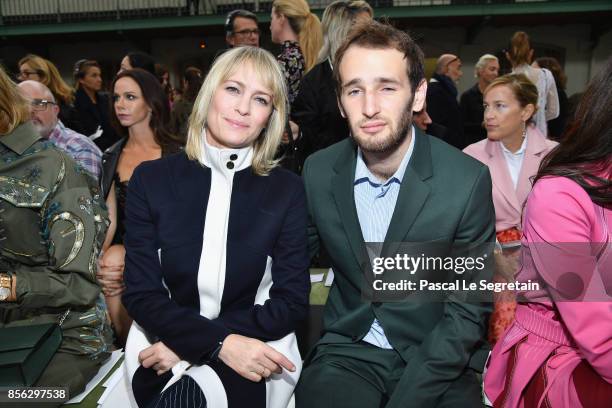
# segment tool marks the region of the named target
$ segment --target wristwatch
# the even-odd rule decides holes
[[[11,275],[5,273],[1,273],[0,276],[0,301],[5,301],[10,297],[12,289],[12,279]]]

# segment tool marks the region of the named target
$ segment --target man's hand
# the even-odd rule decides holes
[[[235,334],[231,334],[224,339],[223,345],[219,353],[219,358],[228,366],[245,378],[258,383],[263,378],[267,378],[273,373],[281,373],[283,368],[293,372],[296,366],[285,356],[263,342],[259,340]]]
[[[157,375],[161,375],[172,369],[181,359],[170,349],[161,342],[158,342],[140,352],[138,358],[141,365],[146,368],[153,368],[157,373]]]

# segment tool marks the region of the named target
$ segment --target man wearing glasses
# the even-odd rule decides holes
[[[258,27],[258,21],[256,15],[249,11],[241,9],[230,11],[227,16],[225,25],[226,37],[226,42],[230,48],[241,46],[250,46],[259,47],[259,37],[260,33]]]
[[[18,85],[22,94],[30,103],[30,110],[32,122],[41,137],[50,141],[60,149],[66,152],[78,164],[92,176],[93,176],[97,185],[101,170],[101,162],[102,154],[99,148],[89,139],[85,136],[65,127],[63,123],[58,119],[59,108],[51,92],[44,84],[31,80],[20,82]]]

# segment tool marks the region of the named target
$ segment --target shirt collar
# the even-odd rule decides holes
[[[206,131],[203,129],[202,140],[202,153],[201,162],[212,169],[227,172],[228,170],[236,172],[244,169],[252,165],[253,151],[253,147],[250,146],[238,149],[220,148],[215,147],[209,144],[207,140]],[[230,168],[228,166],[229,161],[233,163]]]
[[[29,121],[20,125],[8,134],[0,136],[0,143],[4,144],[9,149],[20,155],[41,138],[31,122]]]
[[[354,184],[358,184],[366,180],[373,184],[380,185],[382,184],[379,179],[372,174],[365,163],[361,149],[358,146]],[[411,128],[411,135],[412,135],[409,147],[404,156],[400,165],[394,174],[388,180],[384,182],[384,186],[396,181],[401,185],[405,171],[414,150],[416,134],[414,124]]]

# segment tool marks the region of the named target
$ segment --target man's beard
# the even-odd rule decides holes
[[[53,129],[54,129],[55,125],[51,126],[49,125],[45,126],[40,122],[36,120],[33,120],[32,123],[35,129],[39,135],[43,138],[48,138]]]
[[[393,151],[404,142],[412,125],[412,106],[414,98],[412,97],[408,102],[404,109],[396,128],[390,130],[389,134],[383,139],[379,139],[379,135],[371,136],[363,136],[358,133],[361,123],[376,119],[383,120],[387,123],[387,127],[391,125],[391,121],[386,117],[379,115],[373,118],[363,120],[358,122],[354,128],[351,123],[351,135],[362,151],[369,153],[388,153]]]

